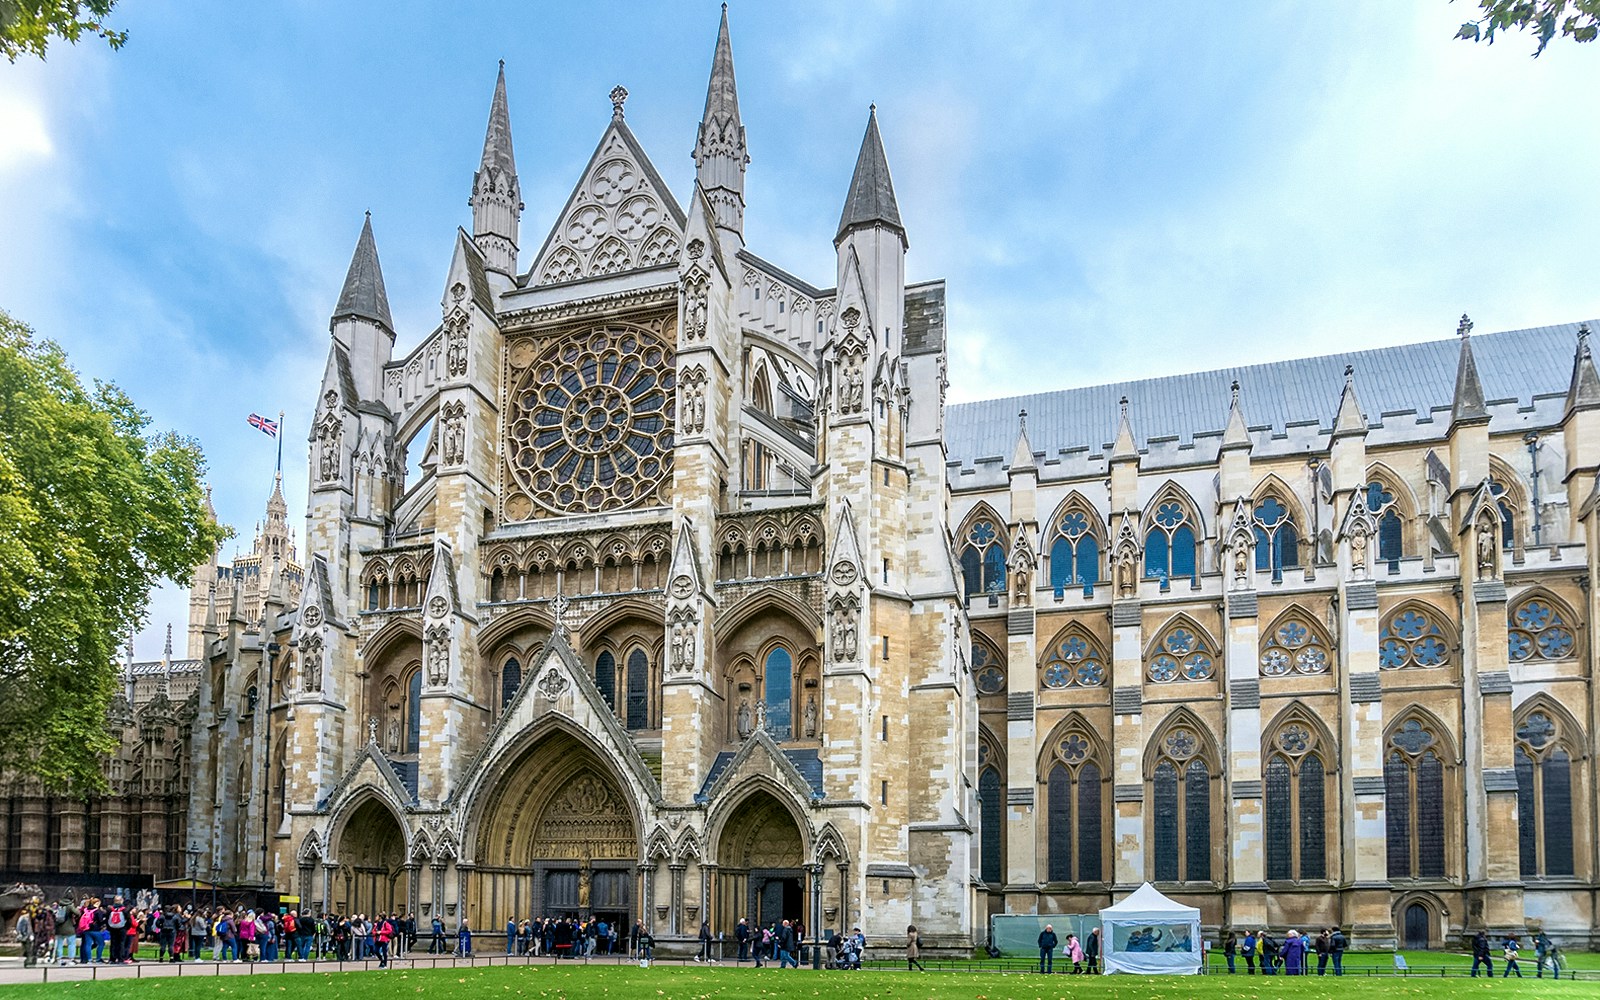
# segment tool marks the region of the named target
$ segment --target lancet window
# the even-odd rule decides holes
[[[1431,725],[1413,715],[1404,720],[1389,736],[1384,770],[1388,876],[1392,879],[1411,878],[1439,878],[1445,876],[1445,766],[1443,741]]]
[[[1267,747],[1263,772],[1266,877],[1270,880],[1319,880],[1327,878],[1326,835],[1327,770],[1317,729],[1304,719],[1296,717],[1279,726]]]
[[[1386,563],[1390,573],[1398,572],[1400,560],[1403,554],[1403,522],[1397,507],[1395,494],[1380,480],[1372,480],[1363,489],[1367,506],[1378,525],[1376,556],[1379,563]]]
[[[1524,714],[1515,731],[1514,764],[1517,782],[1517,800],[1520,870],[1524,877],[1574,875],[1573,754],[1568,734],[1553,712],[1537,707]]]
[[[1282,581],[1283,569],[1299,567],[1298,532],[1285,504],[1277,496],[1269,495],[1255,505],[1252,512],[1253,528],[1256,540],[1255,553],[1257,570],[1270,570],[1274,581]]]
[[[1084,730],[1074,727],[1066,732],[1053,748],[1046,790],[1047,800],[1048,877],[1053,882],[1097,882],[1105,879],[1102,840],[1104,804],[1103,771],[1089,736]]]
[[[1100,582],[1100,542],[1094,530],[1094,521],[1090,512],[1074,506],[1063,513],[1055,524],[1056,536],[1050,547],[1050,581],[1056,597],[1063,597],[1067,587],[1081,587],[1086,595],[1091,595],[1094,586]]]
[[[1151,774],[1154,873],[1156,881],[1179,881],[1202,882],[1211,880],[1211,774],[1201,751],[1201,736],[1186,724],[1170,727],[1158,740],[1156,761]]]
[[[961,559],[966,594],[969,601],[982,593],[995,597],[1006,591],[1006,557],[1002,533],[995,520],[985,517],[973,521],[967,529]]]
[[[1172,579],[1188,578],[1197,585],[1199,572],[1196,524],[1186,505],[1173,497],[1157,501],[1145,539],[1145,577],[1162,581],[1162,588],[1167,587]]]

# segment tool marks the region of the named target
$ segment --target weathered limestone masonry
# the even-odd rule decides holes
[[[189,759],[186,817],[201,879],[268,883],[318,908],[398,910],[491,930],[510,917],[577,912],[649,924],[666,947],[691,948],[698,929],[789,918],[895,943],[914,922],[931,948],[967,949],[986,938],[991,913],[1091,913],[1148,881],[1201,908],[1207,928],[1343,926],[1360,946],[1419,946],[1536,927],[1571,945],[1600,945],[1593,642],[1600,527],[1600,385],[1585,324],[1500,332],[1376,350],[949,406],[945,284],[906,281],[911,242],[896,200],[876,108],[870,110],[833,239],[832,288],[812,285],[745,246],[747,146],[724,15],[694,145],[695,185],[678,200],[639,145],[617,87],[590,158],[538,245],[526,241],[504,66],[495,82],[483,148],[470,188],[471,226],[443,235],[441,321],[430,331],[396,331],[369,218],[330,320],[328,358],[311,424],[304,568],[276,491],[254,553],[226,567],[208,560],[190,607],[194,694],[126,698],[118,722],[147,762],[174,728]],[[152,826],[119,809],[63,813],[63,830],[120,844]],[[52,811],[19,786],[0,805],[35,835]]]

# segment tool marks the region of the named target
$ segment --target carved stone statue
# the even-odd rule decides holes
[[[578,896],[578,902],[580,909],[587,911],[591,904],[592,882],[592,871],[586,862],[580,869],[579,873]]]
[[[379,721],[377,716],[370,716],[367,721],[368,741],[371,744],[376,745],[378,736]]]
[[[458,465],[464,460],[465,408],[461,403],[444,406],[441,433],[441,452],[444,465]]]
[[[1351,548],[1351,574],[1353,579],[1362,580],[1367,578],[1367,536],[1365,531],[1357,530],[1351,534],[1350,540]]]
[[[1132,598],[1136,596],[1137,590],[1137,572],[1136,553],[1131,549],[1125,549],[1118,555],[1116,578],[1117,594],[1119,598]]]
[[[430,685],[441,686],[446,682],[449,670],[449,639],[448,630],[441,625],[429,630],[428,636],[430,644],[428,655],[428,680]]]
[[[1480,578],[1493,578],[1496,573],[1496,526],[1490,518],[1481,518],[1477,526],[1476,539],[1478,574]]]
[[[336,415],[330,413],[319,426],[318,435],[319,477],[322,482],[329,482],[337,479],[339,471],[339,452],[340,426]]]
[[[803,714],[803,727],[802,731],[805,738],[815,738],[817,734],[818,714],[818,709],[815,695],[810,695],[808,699]]]
[[[737,713],[736,726],[739,739],[746,739],[751,735],[753,724],[751,705],[748,699],[743,699],[740,704]]]
[[[684,331],[686,339],[695,340],[705,335],[707,324],[707,278],[702,274],[695,272],[685,282],[685,310]]]
[[[833,626],[833,653],[835,661],[842,662],[853,660],[857,655],[858,650],[857,627],[855,610],[847,601],[839,600],[834,605],[832,610]]]
[[[1234,589],[1248,589],[1250,580],[1249,553],[1248,547],[1240,542],[1236,541],[1233,554],[1234,580]]]
[[[1028,605],[1031,599],[1031,565],[1025,561],[1021,561],[1012,571],[1012,577],[1014,590],[1013,603],[1021,608]]]
[[[391,716],[386,723],[385,744],[387,751],[392,754],[400,753],[400,722],[397,717]]]
[[[447,375],[453,379],[466,375],[468,364],[466,333],[467,317],[463,312],[451,317],[448,326],[448,344],[446,352]]]
[[[303,690],[309,693],[320,692],[322,685],[322,639],[314,635],[306,638],[302,644],[301,662]]]
[[[863,380],[862,359],[858,356],[852,355],[844,359],[844,367],[843,378],[840,389],[840,411],[845,414],[860,412],[863,404]]]

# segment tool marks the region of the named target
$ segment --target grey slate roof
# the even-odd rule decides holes
[[[909,356],[938,352],[945,347],[945,284],[941,281],[907,287],[905,297],[904,326],[904,354]]]
[[[819,753],[816,749],[802,748],[783,748],[782,753],[797,769],[810,787],[814,796],[820,798],[824,796],[823,779],[823,768]],[[736,757],[736,751],[723,751],[718,753],[697,796],[698,800],[705,801],[711,789]]]
[[[905,232],[898,209],[878,125],[874,106],[869,115],[869,120],[842,213],[836,240],[854,227],[882,224],[898,232],[904,238]]]
[[[390,331],[394,329],[368,212],[356,246],[340,297],[332,315],[333,320],[349,317],[357,317],[377,322]]]
[[[1453,405],[1461,342],[1455,337],[1435,341],[959,404],[949,406],[946,423],[949,461],[969,465],[980,459],[1009,457],[1016,439],[1019,409],[1027,409],[1029,434],[1034,450],[1052,458],[1061,450],[1087,449],[1091,454],[1107,450],[1116,434],[1119,397],[1129,397],[1129,416],[1141,449],[1154,438],[1191,442],[1196,434],[1220,433],[1228,422],[1231,381],[1240,381],[1242,410],[1250,426],[1283,433],[1289,424],[1311,423],[1329,430],[1338,407],[1346,363],[1354,366],[1357,395],[1369,425],[1381,424],[1384,414],[1415,412],[1420,418]],[[1471,341],[1484,394],[1489,402],[1513,400],[1529,405],[1535,397],[1566,394],[1570,383],[1579,322],[1474,336]]]

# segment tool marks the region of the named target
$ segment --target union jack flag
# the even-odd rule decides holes
[[[254,413],[251,413],[248,419],[250,425],[260,430],[269,436],[276,437],[279,429],[278,422]]]

